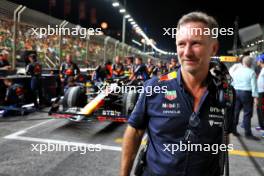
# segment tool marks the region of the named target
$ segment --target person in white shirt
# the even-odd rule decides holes
[[[239,58],[239,62],[234,64],[229,68],[229,72],[231,76],[232,78],[234,73],[238,68],[239,68],[243,66],[242,63],[243,57],[245,56],[243,56]]]
[[[255,99],[255,103],[257,103],[258,93],[257,86],[256,73],[251,68],[253,61],[253,59],[249,56],[244,56],[242,62],[243,66],[236,69],[236,70],[233,74],[233,85],[236,91],[236,96],[235,117],[236,119],[235,126],[237,126],[239,121],[239,116],[241,109],[243,109],[244,115],[243,121],[243,125],[245,130],[245,134],[246,138],[255,140],[259,139],[252,135],[251,126],[251,120],[253,113],[254,101]],[[236,130],[232,133],[237,136],[239,135]]]

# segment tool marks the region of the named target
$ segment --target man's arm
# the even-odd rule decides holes
[[[0,70],[11,70],[11,66],[9,65],[5,65],[7,66],[0,67]]]
[[[64,71],[65,69],[64,63],[63,63],[60,65],[59,72],[60,79],[63,79],[64,75]]]
[[[125,70],[125,68],[123,64],[122,65],[121,70],[119,72],[120,75],[123,75]]]
[[[75,62],[74,65],[74,69],[73,67],[75,76],[78,76],[80,74],[80,70],[77,64]]]
[[[138,79],[137,78],[137,77],[141,68],[141,65],[136,66],[133,70],[133,72],[129,79],[132,80]]]
[[[29,64],[27,65],[25,70],[27,75],[31,75],[32,73],[32,68],[31,64]]]
[[[257,74],[253,73],[251,79],[252,94],[252,97],[257,98],[258,96],[258,95],[257,80],[256,75]]]
[[[144,134],[144,130],[140,130],[132,127],[133,126],[128,125],[123,138],[124,139],[122,147],[122,156],[121,161],[120,176],[129,176],[133,165],[134,160],[137,154],[137,152],[141,143],[142,138]]]

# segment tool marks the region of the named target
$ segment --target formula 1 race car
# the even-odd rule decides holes
[[[92,88],[81,86],[77,86],[69,88],[65,95],[62,99],[59,98],[53,103],[49,113],[51,115],[58,118],[64,118],[68,119],[72,121],[79,122],[85,120],[89,120],[96,119],[100,121],[104,121],[107,120],[121,122],[126,122],[135,105],[138,98],[139,89],[143,87],[143,81],[141,80],[130,81],[127,77],[120,77],[122,78],[109,79],[104,82],[96,85],[97,91],[85,91]],[[222,57],[218,57],[212,58],[211,65],[214,68],[212,73],[221,81],[220,77],[218,75],[221,73],[228,76],[228,80],[231,80],[228,70],[227,66],[222,62],[236,62],[238,57],[232,57],[224,56]]]
[[[63,118],[68,119],[75,122],[88,121],[94,120],[105,121],[126,122],[130,113],[131,113],[134,107],[138,97],[138,90],[140,86],[143,87],[143,80],[137,80],[131,81],[126,77],[122,77],[109,79],[102,83],[96,84],[96,86],[78,86],[70,87],[65,93],[64,98],[57,98],[52,105],[48,114],[56,118]]]

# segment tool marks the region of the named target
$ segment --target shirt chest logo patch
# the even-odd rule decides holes
[[[166,91],[165,95],[165,99],[170,100],[171,101],[176,99],[177,97],[177,95],[176,90],[171,90],[173,91]]]
[[[163,103],[162,106],[162,108],[168,108],[169,109],[176,108],[176,104],[174,103]]]
[[[180,105],[179,103],[162,103],[162,113],[165,114],[176,114],[174,115],[178,114],[181,114]]]
[[[209,121],[208,119],[209,124],[211,127],[215,126],[222,127],[223,123],[224,115],[225,113],[224,108],[222,108],[210,106],[209,109]]]
[[[221,122],[213,120],[209,120],[209,123],[211,127],[215,125],[216,126],[222,127],[223,122]]]
[[[224,109],[225,108],[212,107],[212,105],[209,109],[209,118],[213,118],[222,119],[224,118],[224,112],[225,114]]]

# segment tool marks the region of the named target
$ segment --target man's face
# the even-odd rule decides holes
[[[32,63],[34,62],[33,56],[29,56],[28,58],[31,64]]]
[[[152,59],[148,59],[148,64],[152,64]]]
[[[132,64],[132,61],[131,60],[127,58],[126,61],[127,66],[128,65]]]
[[[172,59],[171,61],[171,65],[174,66],[178,65],[177,64],[177,61]]]
[[[66,55],[66,62],[69,63],[73,60],[72,59],[70,55]]]
[[[257,66],[261,66],[261,62],[259,61],[255,62],[257,63]]]
[[[141,60],[137,58],[135,60],[135,64],[137,65],[141,64]]]
[[[6,86],[8,87],[11,86],[12,82],[8,80],[4,80],[5,87]]]
[[[120,62],[120,57],[116,57],[115,59],[115,63],[119,64]]]
[[[262,61],[257,61],[257,66],[262,67],[264,66],[264,62]]]
[[[177,34],[176,41],[177,51],[180,63],[184,72],[187,72],[193,75],[198,73],[201,72],[206,71],[207,73],[209,66],[210,58],[215,55],[218,49],[218,42],[215,40],[210,37],[212,36],[207,35],[203,35],[203,33],[193,31],[194,28],[201,28],[203,32],[204,30],[207,26],[204,24],[200,22],[189,22],[180,26],[180,29]]]
[[[8,54],[4,54],[3,57],[5,60],[8,60]]]

